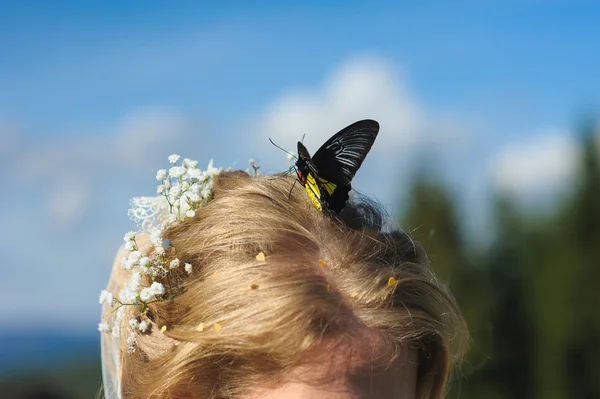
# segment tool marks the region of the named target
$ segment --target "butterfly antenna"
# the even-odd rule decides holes
[[[273,142],[272,139],[269,138],[269,140],[271,143],[273,145],[287,154],[295,159],[298,159],[296,158],[298,157],[284,149]]]
[[[291,197],[291,194],[294,187],[297,181],[298,180],[294,180],[294,182],[288,194],[288,201]]]

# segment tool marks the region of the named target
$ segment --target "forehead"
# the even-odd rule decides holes
[[[292,373],[299,377],[290,377],[290,381],[273,388],[259,388],[252,394],[243,399],[414,399],[417,379],[417,350],[409,350],[390,367],[384,370],[366,365],[349,371],[345,368],[341,370],[342,376],[331,368],[339,366],[322,364],[306,365]]]

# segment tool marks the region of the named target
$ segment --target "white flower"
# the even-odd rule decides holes
[[[145,268],[149,266],[151,262],[151,260],[150,258],[145,256],[146,257],[142,257],[139,261],[140,266],[145,267]]]
[[[140,293],[140,299],[145,302],[147,302],[153,299],[154,297],[154,295],[152,291],[149,287],[142,289]]]
[[[177,257],[170,262],[170,269],[174,269],[180,266],[180,261]]]
[[[133,267],[134,266],[132,262],[130,262],[129,257],[123,257],[121,261],[121,267],[126,270],[131,270]]]
[[[111,329],[107,322],[102,322],[98,324],[98,331],[105,333],[110,333],[111,331]]]
[[[169,225],[173,224],[177,222],[177,216],[174,214],[170,214],[167,218],[167,224]]]
[[[175,166],[169,169],[169,176],[173,178],[179,178],[185,175],[187,171],[186,168],[179,166]]]
[[[190,180],[202,180],[203,174],[203,172],[199,169],[194,169],[189,169],[187,170],[187,174]]]
[[[221,170],[213,167],[213,162],[212,158],[209,162],[206,172],[206,174],[210,176],[210,177],[214,177],[216,174],[220,173]]]
[[[199,194],[201,191],[201,186],[197,183],[193,183],[190,188],[190,191],[195,194]]]
[[[153,282],[151,286],[150,285],[150,289],[153,295],[162,295],[166,292],[165,291],[164,285],[158,282]]]
[[[141,282],[142,278],[141,273],[137,272],[132,274],[132,276],[128,286],[131,291],[137,292],[139,289]]]
[[[159,171],[158,169],[156,176],[156,180],[161,181],[163,181],[167,179],[168,177],[167,171],[164,169],[160,169]]]
[[[134,240],[135,240],[135,232],[131,231],[127,233],[126,233],[124,237],[124,241],[127,242]]]
[[[106,290],[102,290],[99,297],[99,303],[102,304],[106,303],[110,305],[112,305],[112,303],[114,298],[112,293]]]
[[[127,241],[125,245],[125,250],[130,251],[134,251],[136,246],[134,241]]]
[[[197,168],[198,164],[198,161],[196,160],[192,160],[188,158],[185,158],[182,163],[184,167],[188,168],[189,169]]]
[[[141,257],[141,255],[140,251],[135,250],[137,251],[132,251],[129,255],[129,262],[130,262],[134,265],[138,263]]]
[[[137,292],[129,288],[125,288],[120,291],[119,296],[119,300],[124,304],[132,304],[136,302],[137,296]],[[122,307],[118,310],[123,309]]]
[[[181,195],[182,191],[180,187],[178,186],[173,186],[169,191],[169,195],[172,199],[171,202],[174,202],[174,200],[179,199]]]
[[[157,187],[157,191],[156,189],[157,194],[162,194],[164,193],[166,189],[165,185],[160,185],[158,186]]]
[[[194,216],[195,215],[195,211],[191,210],[188,210],[186,213],[186,217],[190,218]]]
[[[162,246],[159,246],[155,247],[155,253],[158,255],[163,255],[167,252],[166,251]]]
[[[132,353],[135,352],[135,347],[134,347],[136,340],[135,334],[132,332],[131,331],[127,338],[126,342],[128,347],[128,353]]]
[[[174,164],[180,159],[180,155],[176,154],[173,154],[168,157],[169,162]]]
[[[136,318],[130,318],[129,320],[129,324],[132,329],[134,329],[138,327],[138,322]]]
[[[144,332],[148,329],[149,325],[149,324],[146,320],[142,320],[138,325],[138,329],[142,332]]]
[[[200,201],[201,199],[199,195],[200,194],[194,193],[188,193],[188,197],[191,202],[196,203]]]
[[[186,272],[189,274],[193,273],[192,272],[192,265],[190,263],[186,263],[184,267]]]
[[[150,236],[150,240],[153,245],[157,247],[162,247],[162,240],[163,242],[162,235],[162,230],[158,229],[156,229],[151,232]]]

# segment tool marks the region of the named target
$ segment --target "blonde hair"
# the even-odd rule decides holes
[[[336,221],[315,210],[304,189],[298,185],[290,194],[291,176],[251,177],[242,172],[221,173],[215,182],[213,199],[192,217],[166,231],[163,236],[171,242],[178,259],[193,264],[193,273],[184,279],[173,278],[168,288],[178,293],[172,301],[152,303],[147,315],[152,321],[150,332],[137,334],[137,352],[129,354],[122,350],[122,398],[236,398],[258,386],[278,386],[288,371],[325,352],[351,356],[364,363],[373,362],[383,368],[388,367],[403,354],[407,347],[418,349],[417,398],[442,398],[453,363],[462,355],[466,335],[464,322],[452,297],[434,277],[421,250],[402,232],[382,232],[383,218],[372,204],[349,202]]]

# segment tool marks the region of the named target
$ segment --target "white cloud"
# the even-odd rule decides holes
[[[424,111],[409,89],[406,79],[400,70],[382,58],[362,56],[348,60],[326,77],[320,87],[309,90],[288,92],[271,104],[263,114],[261,131],[265,137],[269,137],[285,146],[298,141],[306,134],[306,143],[313,152],[330,136],[356,120],[370,118],[378,121],[384,134],[380,134],[373,148],[372,152],[387,153],[414,150],[415,146],[457,142],[458,132],[456,123]]]
[[[522,199],[537,198],[544,195],[554,194],[563,189],[573,177],[576,171],[579,154],[578,146],[574,139],[564,132],[554,131],[547,131],[522,142],[513,144],[502,150],[492,161],[492,179],[495,187],[501,191]]]
[[[69,227],[77,221],[88,210],[91,198],[91,188],[88,182],[80,176],[73,176],[60,179],[51,189],[46,198],[47,212],[51,224],[56,227]]]
[[[123,184],[137,172],[147,173],[157,168],[159,157],[164,157],[176,148],[181,148],[185,136],[192,130],[192,126],[186,118],[175,110],[166,108],[146,108],[129,113],[109,132],[81,134],[49,144],[22,148],[23,153],[13,159],[7,166],[8,176],[17,187],[43,191],[36,194],[37,199],[42,201],[42,208],[47,210],[47,219],[63,226],[71,225],[90,207],[90,202],[98,190],[106,190],[109,184]]]

